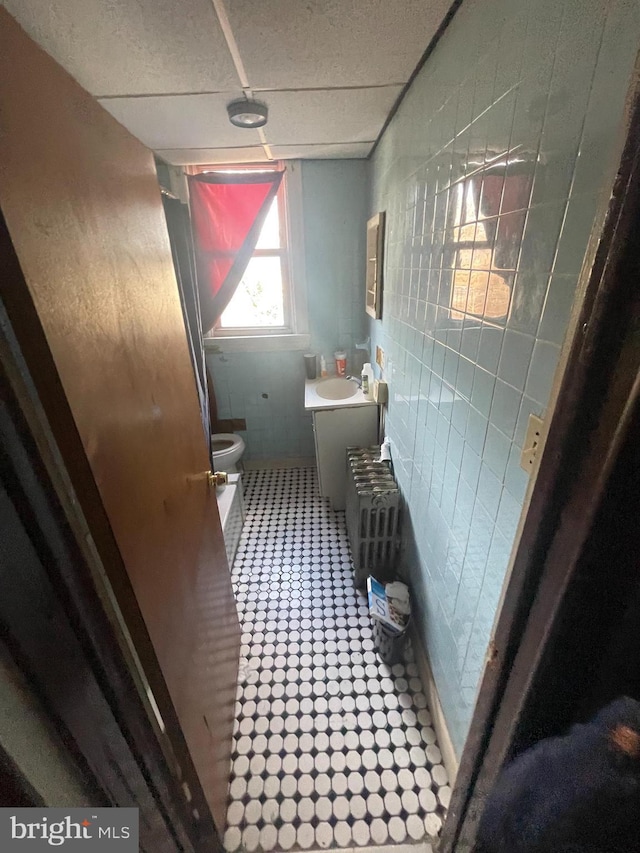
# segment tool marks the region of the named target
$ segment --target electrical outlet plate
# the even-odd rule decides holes
[[[385,365],[385,355],[384,351],[380,346],[376,346],[376,362],[380,369],[384,371]]]
[[[533,469],[534,465],[540,445],[543,425],[543,419],[538,416],[531,414],[529,418],[527,430],[524,442],[524,447],[521,454],[520,466],[529,474]]]

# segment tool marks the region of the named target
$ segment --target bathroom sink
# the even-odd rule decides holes
[[[317,395],[324,399],[331,400],[344,400],[354,396],[357,392],[359,386],[355,380],[337,377],[325,379],[319,382],[315,388]]]

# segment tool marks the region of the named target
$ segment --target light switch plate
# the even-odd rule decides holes
[[[382,371],[385,369],[385,355],[384,351],[380,346],[376,346],[376,362]]]
[[[532,472],[540,445],[543,425],[543,419],[538,416],[530,414],[523,449],[521,455],[520,466],[528,473]]]

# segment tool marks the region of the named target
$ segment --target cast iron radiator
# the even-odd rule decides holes
[[[356,586],[364,587],[368,575],[372,574],[380,580],[390,579],[394,574],[394,565],[400,529],[400,492],[387,462],[379,462],[380,447],[364,448],[347,448],[346,525],[351,547],[355,571]]]

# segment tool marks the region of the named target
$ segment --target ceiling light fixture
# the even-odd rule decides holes
[[[258,128],[266,125],[268,116],[268,110],[267,106],[254,100],[245,99],[241,99],[232,102],[227,105],[227,110],[230,122],[234,125],[241,128]]]

